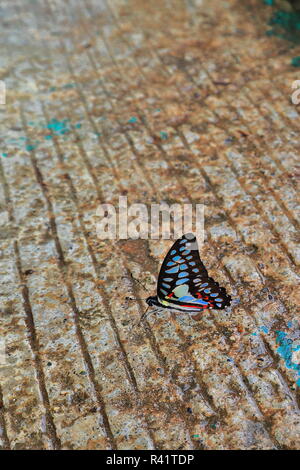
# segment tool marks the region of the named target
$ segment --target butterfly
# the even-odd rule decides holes
[[[231,296],[227,294],[224,287],[220,287],[218,283],[208,276],[208,273],[200,258],[198,246],[196,238],[192,233],[188,233],[175,242],[167,254],[162,264],[158,278],[157,289],[157,295],[149,297],[145,300],[149,306],[156,306],[183,311],[188,313],[194,315],[206,309],[223,309],[231,304]]]

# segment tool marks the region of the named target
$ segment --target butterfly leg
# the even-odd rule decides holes
[[[144,320],[147,315],[147,311],[148,312],[150,307],[148,306],[147,308],[140,318],[139,322],[137,324],[138,327],[142,321],[143,320]]]
[[[164,309],[162,308],[158,308],[160,307],[156,308],[153,312],[154,316],[155,316],[155,320],[153,324],[153,326],[157,323],[158,319],[157,318],[157,314],[162,312]]]
[[[153,314],[155,317],[154,325],[156,323],[157,319],[156,314],[161,312],[164,309],[157,307],[159,308],[151,309],[149,312],[149,306],[142,316],[139,321],[137,325],[137,326],[142,322],[140,321],[144,320],[150,313]]]
[[[147,314],[148,313],[151,313],[147,311],[149,311],[150,306],[148,306],[144,313],[141,316],[138,322],[133,324],[131,328],[130,327],[130,331],[134,329],[136,327],[140,325],[141,323],[145,318]]]

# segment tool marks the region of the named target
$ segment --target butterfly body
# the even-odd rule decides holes
[[[158,279],[156,296],[149,297],[146,301],[149,306],[153,305],[165,308],[179,310],[194,315],[206,309],[223,309],[230,304],[231,298],[222,287],[209,276],[205,267],[200,258],[196,237],[192,234],[186,234],[176,241],[167,254],[162,264]]]
[[[196,306],[192,304],[184,303],[186,304],[173,303],[169,301],[161,299],[157,296],[151,296],[146,299],[146,303],[150,306],[157,306],[162,308],[166,308],[175,310],[179,310],[186,311],[189,313],[199,313],[199,310],[203,310],[203,307]],[[203,302],[204,308],[207,308],[206,305],[208,306],[209,304],[205,302]]]

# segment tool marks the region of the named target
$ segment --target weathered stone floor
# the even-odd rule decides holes
[[[291,57],[300,54],[285,41],[265,34],[271,9],[258,0],[157,0],[149,2],[138,0],[2,0],[1,5],[1,53],[0,72],[7,89],[6,105],[0,105],[2,147],[0,159],[0,285],[0,446],[5,449],[296,449],[300,446],[299,219],[299,108],[291,102],[292,82],[300,78],[300,70],[290,65]],[[212,276],[231,293],[234,301],[228,310],[205,312],[198,323],[180,313],[174,320],[167,311],[147,318],[139,327],[135,326],[146,305],[143,301],[126,303],[125,296],[146,297],[138,278],[153,293],[160,263],[171,242],[158,240],[98,240],[96,232],[96,210],[101,202],[117,204],[120,195],[128,195],[128,203],[177,202],[205,203],[206,242],[201,254]]]

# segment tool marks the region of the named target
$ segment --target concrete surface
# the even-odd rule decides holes
[[[1,339],[0,444],[3,449],[295,449],[300,447],[300,387],[299,280],[299,206],[297,200],[299,173],[299,108],[291,102],[292,82],[300,78],[298,69],[290,66],[291,57],[300,54],[285,41],[265,34],[271,9],[259,1],[183,0],[147,1],[135,0],[45,0],[2,0],[1,5],[1,78],[6,84],[6,105],[0,105],[2,145],[0,160],[0,283]],[[171,242],[152,240],[99,241],[95,228],[95,213],[100,202],[118,203],[119,195],[128,195],[128,202],[197,202],[206,204],[206,241],[202,256],[209,270],[235,299],[229,310],[205,312],[199,322],[179,313],[174,320],[167,311],[148,317],[138,328],[136,324],[145,307],[145,302],[127,302],[125,296],[142,297],[146,295],[136,278],[153,293],[159,265]]]

